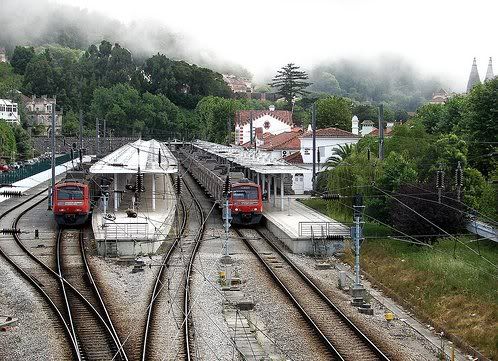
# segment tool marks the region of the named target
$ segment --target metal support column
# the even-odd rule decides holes
[[[261,181],[261,190],[262,194],[264,193],[266,188],[265,183],[266,179],[265,174],[262,174],[261,177],[262,178]]]
[[[281,211],[284,211],[284,174],[281,174],[280,180],[280,184],[281,190],[280,188],[281,202]]]
[[[152,174],[152,210],[155,211],[156,209],[156,178],[155,174]]]
[[[272,178],[271,175],[268,175],[267,188],[267,199],[269,205],[271,201],[271,182]]]
[[[52,105],[52,117],[51,122],[52,120],[51,129],[51,187],[49,188],[49,192],[48,203],[49,201],[48,210],[52,209],[53,201],[52,197],[55,187],[55,150],[56,146],[55,145],[55,140],[56,120],[56,116],[55,105],[56,104]]]
[[[275,176],[273,176],[273,207],[276,207],[277,189],[277,177]]]
[[[118,175],[116,172],[114,175],[114,211],[117,212],[119,204],[118,197],[118,191],[117,193],[118,187]]]

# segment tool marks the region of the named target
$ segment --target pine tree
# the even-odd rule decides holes
[[[303,71],[299,71],[300,67],[292,63],[291,62],[277,71],[277,74],[272,80],[269,86],[273,87],[278,88],[278,92],[284,97],[286,101],[290,104],[296,95],[305,95],[309,93],[303,89],[308,87],[311,83],[304,81],[308,79],[308,75]]]

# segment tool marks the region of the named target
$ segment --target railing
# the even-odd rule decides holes
[[[498,242],[498,240],[497,229],[490,225],[480,221],[476,220],[472,220],[467,222],[466,226],[467,230],[482,237],[489,239],[495,242]]]
[[[347,238],[350,234],[349,229],[340,223],[338,222],[299,222],[298,227],[298,231],[299,237],[320,238],[324,238],[332,236],[341,235]]]
[[[51,165],[51,159],[45,159],[34,164],[24,166],[18,169],[14,169],[7,172],[0,173],[0,183],[5,184],[11,184],[18,181],[23,179],[28,178],[36,174],[50,169]],[[66,154],[56,158],[56,165],[62,164],[71,160],[71,154]]]
[[[131,223],[125,222],[107,222],[104,227],[104,233],[105,239],[114,240],[148,240],[148,222],[135,222]]]

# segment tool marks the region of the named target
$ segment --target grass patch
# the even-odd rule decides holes
[[[498,360],[498,272],[494,266],[484,261],[483,256],[494,264],[498,264],[498,245],[490,241],[475,242],[471,236],[458,238],[464,245],[451,239],[442,239],[432,248],[419,246],[390,239],[377,238],[392,234],[388,227],[373,223],[366,223],[364,229],[366,239],[362,246],[362,268],[379,283],[396,294],[401,301],[412,306],[414,310],[420,317],[429,321],[436,327],[452,334],[476,348],[489,357]],[[344,221],[345,217],[334,213],[324,200],[313,199],[303,202],[309,206],[322,212],[339,221]],[[348,249],[343,259],[349,263],[353,263],[353,256]],[[480,256],[469,250],[467,246],[476,251]],[[351,218],[345,222],[351,223]]]

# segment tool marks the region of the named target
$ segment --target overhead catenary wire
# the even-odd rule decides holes
[[[412,208],[407,205],[403,202],[395,197],[389,194],[383,190],[379,188],[374,186],[375,188],[389,196],[391,198],[399,203],[406,208],[410,210],[423,219],[444,233],[449,237],[454,239],[459,243],[463,245],[478,256],[482,258],[483,260],[496,269],[498,269],[498,265],[494,264],[493,262],[489,260],[485,257],[480,254],[471,247],[470,247],[457,238],[452,235],[434,223],[418,212]]]

